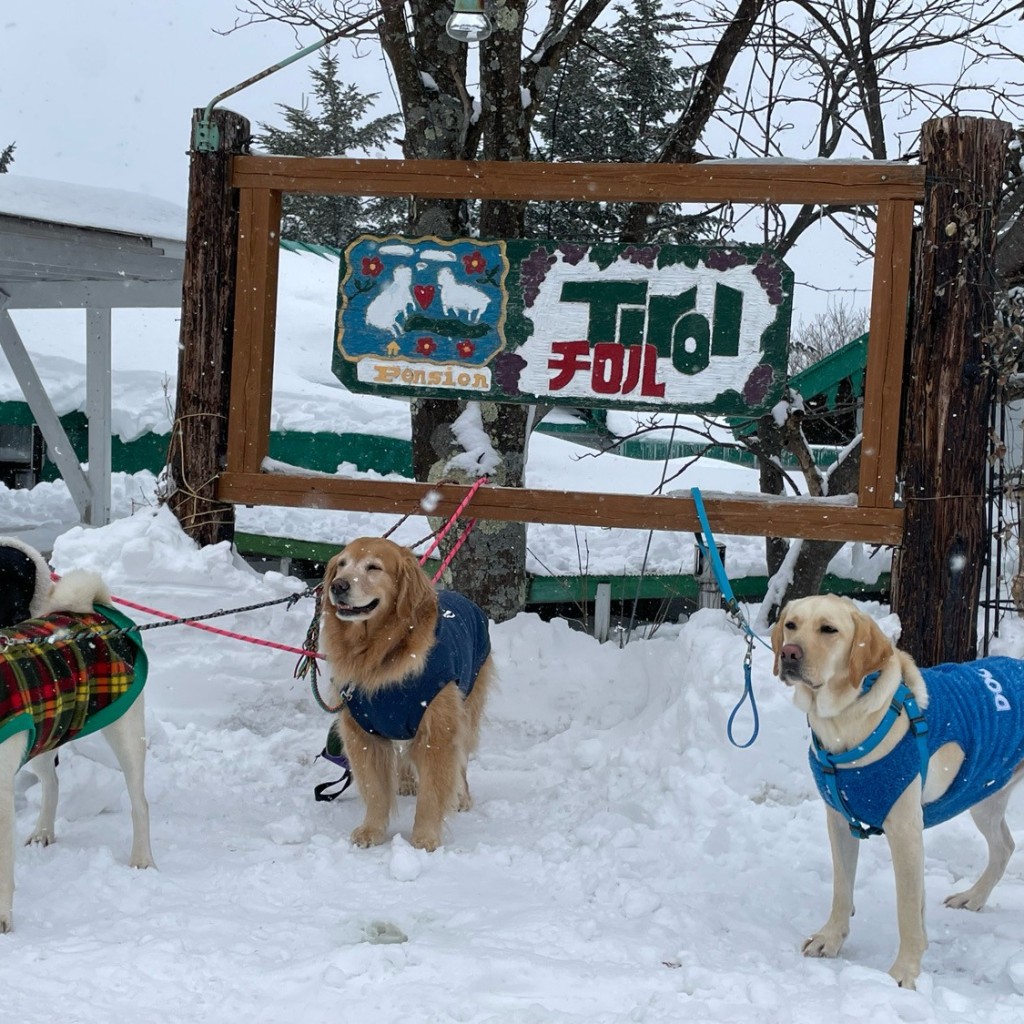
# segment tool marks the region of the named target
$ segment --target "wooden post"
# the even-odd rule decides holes
[[[989,416],[994,381],[987,367],[985,338],[992,326],[994,313],[994,262],[996,211],[1011,125],[990,119],[946,117],[923,125],[921,153],[926,172],[926,193],[920,242],[916,258],[900,467],[906,511],[904,540],[894,563],[892,605],[902,621],[901,645],[925,666],[976,658],[978,600],[989,539],[985,514]]]
[[[236,262],[238,245],[238,199],[230,183],[231,156],[248,152],[250,129],[248,120],[230,111],[214,109],[209,117],[218,137],[214,151],[197,151],[193,143],[191,154],[176,405],[168,461],[168,490],[165,500],[190,537],[204,545],[234,539],[234,506],[215,500],[215,485],[225,459],[230,384]],[[193,115],[193,138],[205,111],[196,109]]]

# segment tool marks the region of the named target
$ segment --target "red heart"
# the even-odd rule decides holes
[[[416,300],[420,307],[425,310],[430,306],[435,294],[435,286],[430,286],[418,285],[413,287],[413,293]]]

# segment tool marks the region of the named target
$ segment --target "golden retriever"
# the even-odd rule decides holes
[[[802,944],[805,956],[836,957],[850,929],[859,837],[883,832],[889,843],[895,876],[899,948],[889,973],[902,986],[914,989],[927,943],[924,921],[924,829],[968,809],[988,845],[988,864],[974,885],[945,899],[948,907],[980,910],[1004,872],[1014,844],[1004,818],[1010,792],[1024,773],[1024,662],[1006,658],[989,658],[961,665],[948,664],[921,670],[907,653],[897,650],[874,621],[849,599],[828,595],[797,599],[785,605],[772,633],[775,674],[794,689],[794,704],[807,715],[812,731],[811,768],[825,802],[833,865],[832,912],[823,927]]]
[[[452,809],[467,810],[472,805],[466,776],[468,758],[477,746],[480,723],[493,675],[487,617],[474,603],[454,592],[436,593],[411,551],[384,538],[355,539],[329,561],[324,576],[321,645],[343,704],[337,724],[358,787],[365,804],[365,819],[350,836],[356,845],[366,847],[384,842],[397,792],[417,794],[411,845],[433,852],[441,843],[445,817]]]

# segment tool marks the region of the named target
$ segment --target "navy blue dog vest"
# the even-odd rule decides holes
[[[346,706],[355,721],[365,732],[393,740],[408,740],[414,737],[428,705],[444,687],[453,682],[458,686],[464,698],[469,695],[480,669],[490,653],[487,618],[481,609],[462,595],[454,592],[439,592],[438,597],[438,613],[434,643],[422,674],[382,688],[370,696],[356,689],[346,692]]]

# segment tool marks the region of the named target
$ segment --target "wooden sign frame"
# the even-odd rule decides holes
[[[877,223],[863,415],[863,435],[858,493],[829,499],[756,495],[703,494],[709,519],[717,533],[899,544],[905,516],[894,502],[914,208],[925,196],[924,167],[872,161],[841,162],[717,161],[689,165],[532,163],[378,160],[331,158],[234,156],[230,180],[239,193],[239,238],[227,450],[215,493],[219,501],[405,514],[432,492],[441,496],[432,506],[437,515],[449,516],[469,489],[462,486],[372,481],[320,475],[267,472],[275,332],[281,199],[283,192],[462,199],[776,203],[877,206]],[[489,519],[683,531],[700,529],[690,495],[644,496],[494,487],[484,487],[473,497],[472,514]]]

